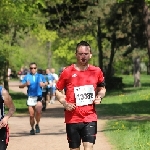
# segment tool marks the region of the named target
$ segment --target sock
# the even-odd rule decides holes
[[[51,101],[55,101],[55,96],[52,96]]]

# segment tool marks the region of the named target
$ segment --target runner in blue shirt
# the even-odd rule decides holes
[[[50,100],[53,93],[52,94],[53,90],[53,84],[55,83],[55,79],[51,72],[50,73],[50,69],[46,69],[46,75],[48,80],[47,93],[46,91],[47,95],[47,100],[50,104],[52,102]]]
[[[42,87],[42,104],[43,106],[42,111],[45,111],[46,109],[47,104],[46,101],[46,96],[47,92],[46,94],[47,87],[46,85],[46,87]],[[48,79],[46,75],[46,70],[38,69],[38,73],[43,75],[47,83],[48,86]]]
[[[43,75],[37,73],[37,65],[34,61],[32,64],[31,62],[29,66],[30,68],[30,73],[27,74],[24,78],[21,84],[20,86],[19,84],[19,88],[23,88],[26,87],[28,88],[27,91],[28,96],[27,103],[29,109],[30,119],[30,123],[31,127],[30,134],[33,135],[34,135],[36,131],[36,133],[40,133],[39,122],[40,122],[42,107],[42,87],[45,87],[47,84],[45,79]],[[35,119],[36,120],[35,131],[34,129]]]

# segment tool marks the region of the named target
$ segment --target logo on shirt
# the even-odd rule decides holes
[[[72,77],[76,77],[77,75],[78,74],[73,74]]]

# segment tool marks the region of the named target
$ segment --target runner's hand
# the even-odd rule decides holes
[[[30,81],[27,81],[26,84],[26,86],[29,86],[30,85]]]
[[[44,87],[46,84],[42,82],[40,82],[40,87]]]
[[[6,127],[8,123],[8,119],[9,118],[5,117],[0,121],[0,130],[2,127]]]
[[[63,105],[66,110],[71,111],[75,109],[76,107],[76,105],[72,103],[68,103],[67,102],[63,103]]]
[[[96,96],[95,100],[94,101],[95,104],[100,104],[102,100],[103,99],[99,96]]]

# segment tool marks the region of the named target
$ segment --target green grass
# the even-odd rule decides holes
[[[121,94],[112,96],[110,95],[105,97],[103,100],[101,105],[99,105],[97,109],[100,114],[101,115],[118,116],[125,116],[134,114],[137,115],[143,115],[150,114],[150,107],[146,107],[149,106],[150,106],[150,92],[149,94],[150,88],[142,89],[140,87],[140,89],[130,92],[126,93],[122,92]]]
[[[111,138],[111,141],[114,145],[115,143],[115,150],[149,150],[150,148],[150,125],[149,121],[126,121],[118,120],[120,121],[115,120],[117,121],[109,121],[105,129],[105,134],[109,137]]]
[[[15,105],[16,109],[15,115],[16,114],[27,114],[28,112],[28,108],[26,104],[27,96],[22,93],[18,93],[10,91],[10,94]],[[6,110],[7,112],[7,109]]]
[[[108,91],[105,98],[103,99],[102,104],[97,106],[98,115],[102,117],[108,117],[112,118],[112,119],[108,121],[105,129],[103,132],[109,137],[110,141],[115,148],[115,150],[146,150],[150,149],[150,125],[148,117],[150,113],[150,76],[146,75],[142,75],[141,78],[142,87],[140,88],[133,88],[133,80],[134,82],[133,76],[129,75],[125,76],[124,74],[123,78],[124,88],[123,90],[113,91]],[[125,119],[122,118],[126,117],[127,118],[131,117],[131,115],[133,119],[129,120]],[[137,116],[143,119],[142,120],[142,121],[135,118],[133,118]],[[114,118],[117,116],[117,119]]]

